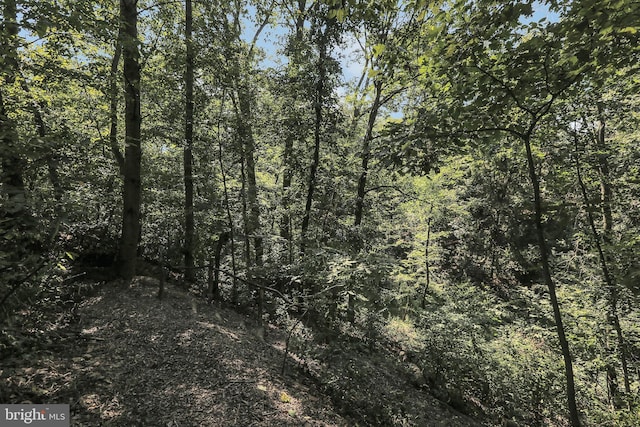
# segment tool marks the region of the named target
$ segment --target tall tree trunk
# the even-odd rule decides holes
[[[195,229],[193,198],[193,156],[192,152],[193,144],[193,126],[194,106],[193,95],[194,73],[194,59],[192,33],[192,0],[186,0],[186,11],[185,32],[186,54],[185,91],[186,96],[185,115],[185,144],[183,152],[184,180],[185,194],[184,209],[185,221],[184,248],[185,280],[191,283],[195,281],[194,242],[194,227]]]
[[[304,255],[306,244],[305,240],[310,221],[311,211],[316,183],[316,177],[319,164],[321,139],[322,137],[323,113],[323,109],[325,90],[326,70],[327,48],[326,34],[321,34],[319,37],[318,50],[319,48],[318,69],[318,73],[314,105],[315,118],[314,125],[314,148],[312,160],[310,167],[308,183],[308,188],[303,219],[301,227],[301,251]]]
[[[255,143],[251,120],[252,120],[251,101],[250,93],[245,82],[242,82],[237,94],[238,95],[239,113],[237,117],[239,135],[243,145],[243,150],[246,178],[247,214],[248,212],[247,234],[253,239],[254,249],[253,257],[250,256],[250,265],[262,266],[263,256],[262,236],[260,234],[260,213],[257,192],[255,157]]]
[[[609,266],[601,244],[600,235],[596,227],[592,205],[589,199],[587,188],[582,177],[582,168],[580,160],[580,151],[578,141],[578,135],[575,131],[573,134],[575,156],[574,157],[577,179],[583,198],[587,215],[587,219],[594,238],[594,243],[598,253],[601,268],[603,273],[605,284],[607,290],[608,300],[610,300],[611,294],[615,292],[613,280],[609,270]],[[615,368],[611,363],[607,362],[606,372],[607,376],[607,382],[610,401],[616,400],[618,386]],[[613,323],[612,316],[617,317],[617,308],[615,302],[611,307],[611,301],[609,301],[610,306],[607,318],[608,322]],[[604,342],[608,352],[611,352],[609,348],[608,341],[609,329],[606,329]]]
[[[219,281],[220,265],[222,253],[222,249],[231,236],[230,232],[226,231],[221,233],[216,243],[213,261],[213,265],[210,260],[209,268],[209,283],[208,294],[209,302],[219,300],[220,295],[219,290]]]
[[[602,237],[597,229],[592,206],[589,200],[588,192],[582,177],[582,170],[579,156],[578,135],[574,132],[575,163],[578,181],[586,208],[589,225],[593,235],[605,283],[608,307],[607,319],[616,334],[618,353],[622,367],[625,392],[630,394],[630,384],[625,340],[619,320],[618,311],[618,291],[614,276],[611,270],[611,259],[606,249],[611,244],[611,233],[613,221],[611,208],[612,190],[610,185],[609,168],[605,135],[605,119],[600,115],[598,128],[595,136],[598,166],[600,177],[600,192],[603,223]],[[616,402],[617,378],[614,366],[607,366],[608,387],[611,400]]]
[[[290,195],[293,171],[290,165],[293,154],[293,148],[294,140],[293,135],[288,135],[285,139],[285,143],[283,155],[283,171],[282,194],[281,200],[283,212],[280,222],[280,237],[286,242],[288,257],[288,262],[292,263],[291,254],[292,237],[291,228],[291,212],[290,214],[291,195]]]
[[[236,55],[235,59],[236,77],[235,75],[236,85],[235,89],[237,100],[232,96],[235,112],[238,136],[242,145],[242,154],[246,177],[246,188],[247,218],[245,222],[247,238],[252,238],[254,245],[253,258],[249,252],[248,266],[262,266],[263,260],[263,240],[261,235],[260,214],[256,178],[255,155],[255,140],[253,132],[253,120],[252,107],[253,97],[249,75],[243,73],[252,63],[254,56],[254,51],[259,35],[267,25],[269,21],[267,14],[262,22],[257,28],[245,57],[242,62]],[[234,32],[234,37],[241,41],[241,28],[240,15],[243,7],[241,2],[234,2],[233,23],[229,28]],[[275,2],[268,7],[272,8]],[[243,186],[245,181],[243,176]]]
[[[600,106],[598,106],[599,120],[600,124],[596,135],[598,156],[597,158],[599,167],[601,194],[601,201],[603,221],[603,232],[602,239],[605,248],[601,257],[604,273],[604,267],[612,265],[608,247],[609,248],[611,244],[611,236],[613,224],[612,207],[612,192],[609,163],[608,162],[608,149],[606,139],[606,123]],[[627,394],[631,393],[626,344],[618,316],[618,289],[613,272],[607,267],[607,273],[610,279],[607,283],[609,292],[609,298],[610,320],[616,333],[618,350],[623,372],[623,378],[625,390]]]
[[[14,124],[10,119],[7,114],[4,103],[3,94],[0,92],[0,132],[2,144],[1,152],[2,158],[2,173],[0,182],[7,197],[7,200],[3,209],[3,214],[11,218],[23,218],[26,213],[27,204],[25,186],[22,174],[24,163],[23,159],[19,156],[18,139],[17,131]]]
[[[431,215],[433,208],[433,204],[430,211],[430,215],[427,222],[427,233],[425,245],[425,276],[426,281],[422,296],[421,303],[421,308],[426,309],[426,296],[429,289],[431,280],[431,276],[430,253],[430,247],[431,227],[432,219]]]
[[[218,120],[218,157],[222,181],[224,197],[224,204],[226,212],[229,230],[229,238],[231,246],[231,252],[232,274],[233,272],[231,299],[232,303],[237,304],[237,273],[235,255],[235,228],[231,211],[229,194],[225,169],[223,158],[223,149],[221,133],[222,124],[221,123],[224,107],[225,94],[223,94]],[[247,211],[246,210],[243,203],[243,212]]]
[[[561,348],[564,360],[567,398],[570,420],[573,427],[580,427],[579,415],[576,402],[575,387],[572,358],[562,319],[560,307],[556,293],[556,286],[552,278],[548,250],[543,221],[543,211],[539,178],[537,174],[531,147],[531,134],[532,128],[530,132],[522,136],[526,151],[529,175],[533,190],[535,219],[536,232],[543,273],[543,277],[549,293],[555,321],[557,333]]]
[[[280,236],[286,243],[289,264],[293,262],[293,256],[290,207],[291,199],[290,190],[292,181],[293,171],[291,164],[293,156],[294,143],[296,134],[292,129],[288,129],[287,135],[285,141],[283,156],[283,164],[282,203],[283,213],[280,223]],[[295,75],[291,82],[294,91],[293,100],[294,106],[298,98],[296,85],[299,80],[296,69],[300,64],[300,49],[303,43],[305,18],[306,0],[298,0],[298,9],[295,18],[295,32],[289,66],[294,69]]]
[[[27,207],[26,191],[23,176],[24,160],[20,157],[19,138],[15,123],[9,118],[4,96],[0,88],[0,136],[2,143],[0,150],[2,169],[0,180],[3,189],[6,194],[7,200],[2,213],[8,217],[18,219],[19,222],[26,219]],[[18,74],[18,62],[17,39],[19,30],[17,22],[17,9],[15,0],[5,0],[3,10],[3,24],[0,43],[0,47],[4,62],[0,72],[7,86],[13,85]]]
[[[241,169],[241,199],[242,209],[243,231],[243,252],[245,264],[247,268],[251,265],[251,248],[249,231],[249,217],[247,205],[247,189],[245,159],[244,160],[244,153],[240,161]]]
[[[362,142],[361,165],[361,173],[358,181],[357,194],[354,215],[354,226],[359,227],[362,221],[364,208],[364,200],[366,192],[366,186],[369,167],[370,154],[370,145],[373,135],[373,130],[381,103],[382,82],[377,80],[374,84],[375,92],[373,103],[369,112],[367,127]],[[347,320],[352,323],[355,321],[355,294],[349,293],[348,297],[347,316]]]
[[[255,266],[260,268],[263,264],[263,242],[260,227],[260,214],[257,190],[255,159],[255,143],[252,124],[251,96],[246,82],[241,82],[237,92],[239,109],[236,109],[238,133],[242,143],[242,151],[244,159],[243,163],[244,167],[242,171],[246,172],[246,199],[247,205],[245,217],[246,217],[246,239],[253,239],[254,251],[252,255],[248,250],[248,262],[247,267],[250,269]],[[264,291],[261,287],[258,291],[257,300],[258,310],[257,317],[259,322],[262,323],[262,319],[264,299]],[[243,172],[243,188],[245,181]]]
[[[135,276],[137,251],[141,228],[140,218],[141,198],[141,122],[140,99],[140,82],[139,45],[137,26],[137,0],[120,0],[120,13],[123,30],[122,38],[125,92],[125,150],[123,188],[123,207],[122,230],[118,260],[119,264],[119,274],[127,280]]]
[[[10,217],[20,218],[17,225],[27,227],[26,219],[27,203],[26,191],[22,173],[25,163],[19,154],[20,151],[18,147],[19,137],[14,125],[7,116],[1,92],[0,93],[0,135],[2,135],[3,147],[6,151],[2,156],[3,173],[2,182],[7,187],[9,199],[7,204],[10,212]],[[11,0],[5,2],[3,13],[5,25],[3,30],[2,54],[4,61],[7,65],[5,69],[5,80],[9,83],[14,83],[16,78],[20,77],[19,82],[22,89],[30,99],[30,105],[36,131],[40,139],[44,141],[47,135],[47,130],[43,115],[44,106],[34,98],[26,79],[22,76],[17,51],[17,37],[19,29],[16,18],[16,2]],[[46,156],[49,179],[53,189],[53,195],[56,202],[56,215],[51,224],[50,241],[52,241],[64,216],[63,195],[63,190],[57,169],[56,150],[52,147]]]
[[[369,113],[367,128],[362,142],[361,173],[358,183],[357,194],[354,216],[354,224],[356,227],[360,225],[363,217],[364,203],[368,171],[368,165],[370,158],[370,145],[373,135],[373,130],[377,117],[381,102],[382,82],[377,80],[374,84],[375,91],[374,100]]]

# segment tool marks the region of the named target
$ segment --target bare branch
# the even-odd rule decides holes
[[[248,53],[248,58],[251,58],[258,39],[261,33],[268,24],[270,19],[272,10],[275,5],[275,0],[271,2],[268,8],[269,13],[265,17],[261,24],[257,29],[252,39]]]

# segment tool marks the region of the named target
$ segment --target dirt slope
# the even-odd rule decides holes
[[[155,296],[157,289],[152,282],[139,279],[125,291],[110,282],[71,308],[72,315],[33,319],[34,312],[23,312],[22,317],[29,334],[18,338],[19,345],[2,361],[0,375],[0,401],[14,403],[24,402],[71,403],[73,426],[333,426],[366,425],[465,426],[477,425],[406,382],[381,359],[363,354],[349,353],[349,357],[334,356],[334,361],[314,363],[315,368],[304,374],[291,363],[285,375],[280,375],[284,334],[272,327],[265,338],[256,333],[247,318],[233,311],[214,307],[179,289],[170,288],[161,302]],[[383,402],[397,414],[381,418],[367,406],[370,402]],[[353,387],[339,387],[347,382]]]

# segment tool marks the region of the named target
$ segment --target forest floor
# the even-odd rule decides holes
[[[126,289],[115,282],[87,282],[76,284],[78,292],[69,299],[42,305],[35,304],[17,314],[4,325],[0,342],[0,403],[70,403],[73,426],[322,426],[382,425],[413,426],[475,426],[480,425],[431,396],[425,388],[412,384],[411,369],[392,355],[367,350],[362,346],[344,341],[317,351],[318,360],[305,360],[304,369],[293,354],[281,375],[287,332],[270,325],[262,335],[248,317],[230,309],[207,304],[203,299],[177,287],[168,287],[162,300],[157,299],[157,289],[152,280],[137,279]]]

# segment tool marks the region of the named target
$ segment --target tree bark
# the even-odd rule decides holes
[[[565,374],[567,398],[570,420],[573,427],[580,427],[579,415],[576,402],[575,387],[572,358],[563,323],[560,307],[556,293],[556,286],[552,278],[549,257],[549,252],[546,240],[543,219],[543,211],[539,177],[536,171],[536,167],[531,148],[531,129],[530,132],[522,136],[526,151],[527,160],[529,175],[533,190],[534,200],[534,209],[536,232],[543,273],[543,277],[549,293],[558,337],[562,351],[565,369]]]
[[[119,169],[120,175],[124,177],[124,157],[120,149],[118,141],[118,95],[119,91],[118,78],[118,68],[120,61],[122,50],[122,37],[123,25],[120,19],[114,53],[112,59],[110,71],[110,87],[109,91],[110,103],[110,128],[109,141],[111,150]]]
[[[125,95],[125,149],[123,187],[123,204],[122,227],[118,260],[119,264],[119,274],[127,280],[135,276],[137,251],[141,228],[140,218],[141,198],[141,159],[142,155],[141,142],[140,81],[139,46],[137,27],[137,0],[120,0],[120,13],[123,30],[122,44],[123,52]]]
[[[249,231],[249,217],[247,205],[247,189],[246,169],[244,155],[243,153],[240,163],[241,165],[241,199],[242,209],[243,231],[243,255],[245,263],[245,267],[248,268],[251,264],[251,248]]]
[[[280,223],[280,237],[286,242],[287,248],[287,253],[290,254],[290,248],[292,243],[291,224],[290,204],[291,200],[290,191],[292,180],[292,168],[289,166],[293,155],[293,147],[294,139],[292,135],[288,135],[285,139],[285,143],[283,155],[283,162],[284,166],[283,171],[282,196],[281,198],[283,213]],[[292,262],[291,256],[288,254],[289,262]]]
[[[427,235],[425,245],[425,276],[426,281],[422,296],[421,303],[421,308],[424,309],[426,308],[426,296],[430,286],[431,277],[430,276],[430,248],[431,226],[432,218],[429,216],[427,223]],[[430,215],[432,211],[432,206],[431,208]]]
[[[210,261],[209,270],[209,301],[218,300],[220,296],[219,289],[219,277],[222,249],[231,236],[230,232],[226,231],[221,233],[216,243],[213,264]]]
[[[194,105],[193,95],[194,73],[194,59],[192,33],[192,0],[186,0],[186,11],[185,32],[186,54],[185,91],[186,104],[185,107],[185,144],[183,152],[184,180],[185,197],[184,204],[185,225],[184,238],[184,247],[185,281],[192,283],[195,281],[194,240],[194,227],[195,229],[193,198],[193,127]]]

